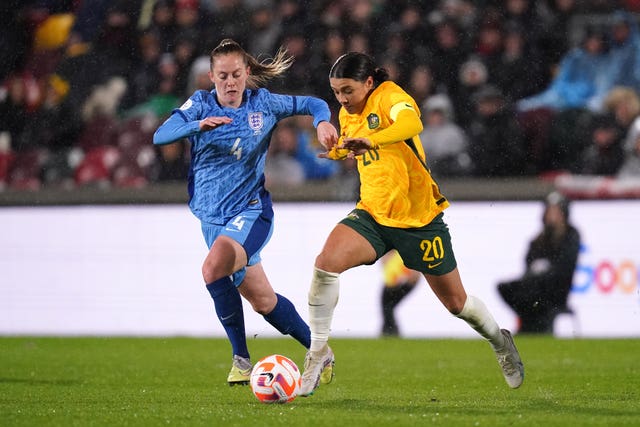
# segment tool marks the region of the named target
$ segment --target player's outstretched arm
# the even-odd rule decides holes
[[[232,119],[228,117],[210,117],[197,121],[186,122],[183,117],[177,114],[173,114],[155,131],[152,142],[156,145],[161,145],[168,144],[183,138],[202,132],[209,131],[225,124],[231,123]]]

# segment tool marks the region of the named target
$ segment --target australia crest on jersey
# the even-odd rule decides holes
[[[367,120],[369,129],[375,129],[379,127],[380,125],[380,120],[379,116],[373,113],[372,113],[367,116]]]
[[[264,125],[264,118],[262,112],[252,112],[248,114],[248,122],[250,127],[253,131],[254,135],[260,134],[262,129]]]

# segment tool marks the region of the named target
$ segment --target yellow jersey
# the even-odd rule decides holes
[[[378,144],[374,135],[393,124],[402,110],[413,109],[420,116],[419,109],[414,99],[394,82],[386,81],[373,90],[368,99],[362,112],[358,114],[350,114],[342,107],[339,112],[340,134],[339,145],[345,137],[366,137],[372,141],[374,148],[357,157],[357,165],[360,178],[360,197],[356,207],[367,211],[380,225],[402,228],[417,228],[428,224],[449,205],[430,173],[426,164],[425,154],[418,134],[406,140],[390,143]]]

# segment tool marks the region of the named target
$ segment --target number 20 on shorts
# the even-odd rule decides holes
[[[423,252],[423,261],[430,263],[436,261],[442,260],[444,257],[444,248],[441,237],[437,236],[430,240],[421,240],[420,247]],[[435,265],[429,265],[429,269],[435,267]]]

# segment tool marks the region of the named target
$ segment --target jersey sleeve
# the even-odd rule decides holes
[[[310,115],[314,117],[313,124],[316,128],[321,121],[330,121],[331,115],[328,105],[324,100],[310,96],[299,96],[275,94],[270,94],[271,100],[270,104],[276,116],[280,119],[296,115]]]
[[[312,115],[314,118],[313,124],[316,128],[321,121],[330,121],[331,117],[331,113],[327,103],[323,100],[312,96],[294,96],[295,105],[298,110],[299,111],[293,114],[301,114]]]
[[[180,107],[174,110],[171,115],[155,132],[153,138],[153,144],[158,145],[167,144],[186,137],[196,134],[200,131],[199,122],[202,119],[203,103],[202,99],[203,95],[200,91],[195,93]]]
[[[423,129],[422,123],[416,111],[412,108],[406,107],[410,104],[403,102],[393,106],[390,111],[394,113],[394,108],[397,108],[396,117],[392,124],[386,128],[369,136],[369,140],[373,143],[373,148],[378,148],[385,145],[409,139],[419,134]]]

